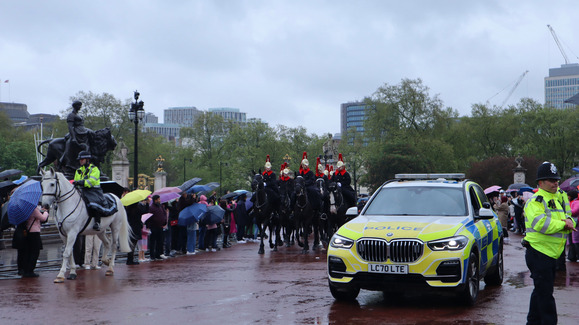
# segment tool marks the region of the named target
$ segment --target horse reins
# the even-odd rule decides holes
[[[73,197],[75,191],[79,191],[74,187],[69,191],[61,195],[60,194],[60,184],[58,179],[55,174],[55,178],[56,188],[54,193],[43,193],[42,196],[54,196],[56,200],[55,204],[61,203]],[[67,235],[63,230],[62,225],[67,218],[70,217],[79,206],[82,201],[82,196],[79,196],[79,199],[76,204],[75,208],[62,219],[62,221],[58,220],[57,226],[61,234],[66,237]],[[82,230],[83,230],[87,227],[88,223],[87,223]],[[90,218],[87,220],[90,222]]]

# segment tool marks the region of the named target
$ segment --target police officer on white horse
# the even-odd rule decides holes
[[[87,205],[87,210],[94,220],[93,229],[100,232],[100,221],[101,215],[109,215],[117,211],[116,207],[111,208],[107,206],[107,201],[100,186],[100,172],[99,168],[90,162],[91,156],[90,152],[86,151],[81,151],[77,159],[81,167],[76,170],[73,184],[78,188],[82,190],[83,197]]]

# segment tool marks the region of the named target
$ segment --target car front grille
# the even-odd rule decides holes
[[[369,262],[385,262],[389,259],[391,262],[400,263],[412,263],[419,259],[423,253],[423,243],[417,240],[394,240],[390,242],[380,239],[362,239],[357,241],[357,252],[361,258]]]

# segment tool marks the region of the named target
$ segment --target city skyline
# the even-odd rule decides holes
[[[470,115],[473,104],[499,105],[507,99],[506,106],[515,104],[525,96],[544,104],[544,79],[552,68],[559,68],[565,61],[547,25],[552,25],[571,64],[578,61],[579,46],[575,21],[568,13],[579,10],[579,2],[567,0],[550,3],[534,0],[517,3],[498,1],[472,2],[435,2],[423,0],[396,3],[372,0],[360,2],[322,0],[317,2],[285,1],[244,1],[225,3],[203,0],[177,3],[152,0],[144,4],[131,2],[91,3],[62,0],[55,2],[10,2],[3,4],[0,19],[11,29],[0,34],[0,82],[1,100],[27,104],[30,113],[56,114],[70,107],[70,98],[79,92],[108,93],[122,100],[131,98],[134,90],[139,90],[146,110],[161,117],[164,109],[171,106],[222,107],[238,107],[250,117],[259,117],[273,126],[304,127],[312,134],[335,133],[340,131],[340,108],[341,103],[361,101],[385,84],[396,85],[404,78],[422,80],[432,96],[438,95],[446,107],[456,109],[462,117]],[[528,73],[511,95],[507,95],[519,76],[528,69]]]

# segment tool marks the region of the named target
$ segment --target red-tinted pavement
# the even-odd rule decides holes
[[[104,270],[80,270],[78,279],[60,284],[52,283],[58,271],[40,271],[40,278],[0,280],[0,324],[236,324],[519,324],[524,324],[532,285],[524,261],[524,252],[520,245],[513,243],[505,246],[505,284],[501,287],[485,288],[482,282],[477,306],[471,308],[458,306],[454,300],[435,296],[410,295],[404,298],[389,297],[385,300],[380,292],[362,291],[356,303],[337,303],[331,296],[327,285],[325,259],[325,250],[302,255],[298,247],[280,247],[278,252],[267,251],[264,255],[257,255],[257,243],[245,243],[217,252],[205,252],[191,256],[181,256],[162,261],[149,262],[136,266],[127,266],[122,263],[117,264],[114,277],[104,277]],[[568,272],[559,274],[555,290],[560,324],[578,324],[579,263],[567,263]],[[518,237],[511,236],[514,243]]]

